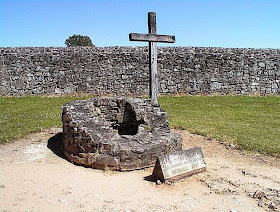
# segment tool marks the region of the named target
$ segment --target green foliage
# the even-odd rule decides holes
[[[160,105],[168,112],[170,125],[175,128],[186,129],[194,133],[224,141],[236,143],[245,150],[256,151],[266,154],[275,155],[280,155],[280,96],[186,96],[184,97],[164,97],[160,98]]]
[[[65,44],[67,47],[82,46],[87,46],[94,47],[94,45],[93,45],[91,40],[90,37],[81,35],[76,35],[75,33],[72,37],[71,35],[67,40],[66,38]]]

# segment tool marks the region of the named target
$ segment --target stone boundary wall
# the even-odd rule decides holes
[[[149,94],[149,80],[148,47],[79,47],[75,48],[59,47],[25,47],[9,48],[0,48],[0,96],[7,95],[16,96],[21,95],[64,94],[78,92],[92,93],[96,95],[108,94],[113,95],[134,94],[138,95]],[[221,48],[177,47],[158,47],[159,93],[164,94],[174,94],[179,93],[188,94],[280,94],[280,49],[255,49]]]

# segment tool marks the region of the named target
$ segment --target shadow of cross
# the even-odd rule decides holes
[[[175,36],[167,35],[158,35],[156,31],[156,13],[154,12],[149,12],[148,15],[148,34],[132,33],[129,34],[129,37],[130,41],[144,41],[149,42],[149,59],[150,81],[150,96],[152,105],[157,106],[159,106],[157,98],[158,92],[158,83],[157,62],[157,42],[172,43],[176,42],[175,41]]]

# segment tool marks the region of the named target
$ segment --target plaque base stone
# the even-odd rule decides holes
[[[166,180],[173,182],[183,179],[192,175],[206,171],[206,165],[202,151],[201,147],[195,147],[190,149],[180,151],[161,156],[158,157],[152,174],[152,177],[155,181],[160,180],[162,183]]]

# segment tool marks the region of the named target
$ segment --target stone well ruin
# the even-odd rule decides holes
[[[172,132],[170,130],[166,112],[159,107],[153,107],[150,101],[139,98],[111,97],[105,97],[103,98],[96,98],[88,100],[82,100],[68,103],[63,106],[63,112],[62,116],[63,124],[63,131],[64,153],[69,160],[76,164],[101,169],[107,169],[123,171],[138,169],[155,165],[157,157],[170,152],[178,151],[182,149],[182,140],[180,135]]]

